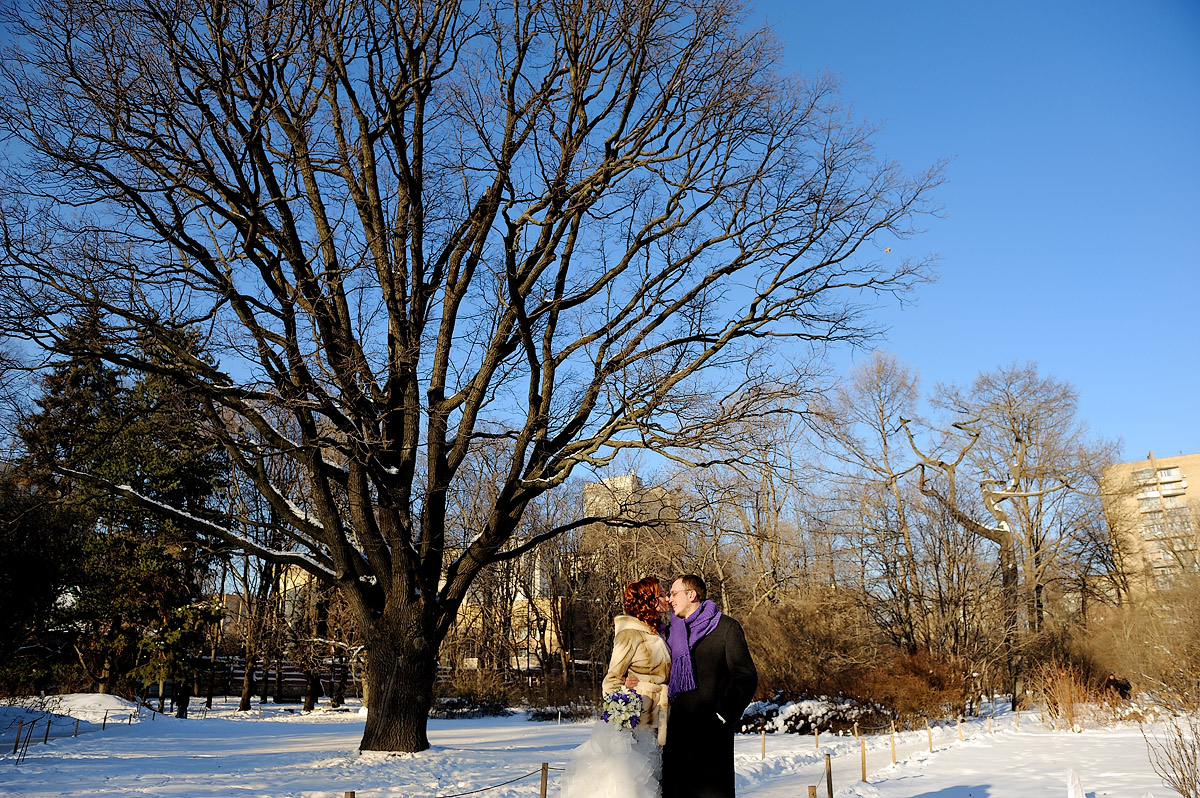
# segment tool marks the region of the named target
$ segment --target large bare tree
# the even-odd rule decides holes
[[[565,483],[577,467],[600,467],[624,448],[695,451],[731,421],[741,422],[787,398],[795,375],[773,345],[860,338],[864,292],[909,289],[926,263],[898,258],[875,242],[909,236],[941,169],[910,176],[873,154],[869,132],[840,109],[834,80],[781,77],[770,32],[745,29],[742,11],[728,0],[563,0],[554,2],[155,0],[34,0],[5,7],[8,46],[0,63],[0,127],[5,137],[3,226],[9,331],[49,345],[79,302],[97,301],[108,316],[110,344],[97,354],[132,369],[165,371],[204,399],[210,429],[273,508],[290,543],[271,549],[235,526],[203,530],[270,561],[298,566],[339,589],[353,609],[367,648],[371,703],[363,749],[422,750],[439,648],[473,579],[491,562],[517,556],[564,527],[528,534],[520,522],[532,499]],[[502,440],[504,461],[489,506],[465,545],[447,544],[448,497],[472,451]],[[270,479],[278,460],[292,460],[305,476],[305,498],[295,502]],[[132,355],[134,338],[148,338],[173,355],[151,364]],[[199,332],[205,356],[178,349],[179,327]],[[146,506],[135,484],[109,487]],[[203,526],[171,507],[157,507],[177,520]]]

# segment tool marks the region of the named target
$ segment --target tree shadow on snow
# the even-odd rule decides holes
[[[913,798],[988,798],[991,794],[991,785],[959,785],[931,792],[924,792],[914,795]]]

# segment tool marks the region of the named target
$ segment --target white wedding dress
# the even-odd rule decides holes
[[[661,749],[657,743],[656,729],[641,726],[631,731],[597,720],[588,740],[573,752],[562,779],[561,798],[660,798]]]

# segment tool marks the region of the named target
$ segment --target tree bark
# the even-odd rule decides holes
[[[254,689],[254,675],[256,660],[252,654],[246,654],[245,663],[238,711],[249,711],[251,707],[251,699]]]
[[[370,683],[370,704],[360,750],[403,751],[415,752],[429,749],[429,743],[426,729],[428,714],[432,705],[437,666],[437,649],[429,644],[425,634],[404,634],[405,624],[380,620],[374,624],[374,639],[367,649],[367,660]]]

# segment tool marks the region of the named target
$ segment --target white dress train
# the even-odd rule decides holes
[[[562,779],[561,798],[660,798],[661,749],[657,743],[656,730],[648,727],[639,727],[631,731],[597,720],[588,740],[573,752]]]

